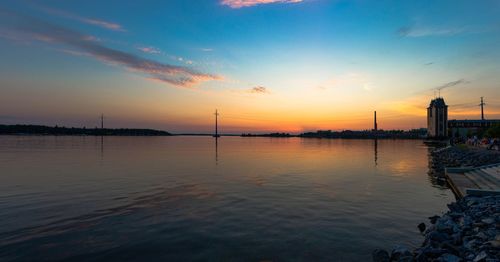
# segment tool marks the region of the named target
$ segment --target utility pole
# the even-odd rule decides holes
[[[216,138],[221,137],[218,134],[218,118],[219,114],[216,108],[215,115],[215,133],[214,137]]]
[[[378,129],[377,122],[377,113],[378,112],[374,111],[374,130],[376,133]]]
[[[484,107],[485,103],[483,101],[483,97],[481,97],[481,103],[479,105],[481,108],[481,120],[485,120],[484,117]]]
[[[104,116],[105,115],[101,114],[101,130],[104,129]]]

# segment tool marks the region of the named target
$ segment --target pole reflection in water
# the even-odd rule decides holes
[[[101,161],[103,160],[104,156],[104,143],[103,136],[101,136],[100,147],[101,156],[100,154],[101,157]]]
[[[378,164],[378,141],[375,137],[374,142],[374,158],[375,166],[379,165]]]
[[[218,137],[215,137],[215,162],[217,166],[218,164]]]

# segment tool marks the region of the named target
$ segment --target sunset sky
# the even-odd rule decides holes
[[[174,132],[210,132],[213,128],[215,108],[220,112],[220,130],[224,133],[259,132],[299,132],[323,129],[371,129],[373,110],[378,112],[380,129],[405,129],[426,127],[425,110],[437,89],[442,88],[441,94],[449,105],[450,119],[478,119],[480,111],[478,106],[481,96],[485,97],[487,118],[500,118],[500,1],[415,1],[253,0],[83,1],[15,1],[0,1],[0,124],[34,124],[96,127],[99,123],[99,115],[105,113],[107,127],[155,128]]]

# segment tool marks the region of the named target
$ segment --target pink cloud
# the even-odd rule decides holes
[[[143,52],[153,54],[158,54],[162,53],[160,49],[150,46],[146,46],[144,47],[138,47],[137,49]]]
[[[146,79],[152,79],[180,87],[190,87],[203,82],[215,80],[223,80],[221,76],[200,72],[188,67],[173,65],[141,57],[134,54],[108,47],[102,43],[87,35],[68,28],[52,24],[46,21],[31,17],[6,12],[1,14],[9,17],[10,19],[6,26],[13,34],[28,40],[34,40],[41,41],[59,46],[63,45],[65,49],[70,50],[65,52],[74,55],[84,55],[114,66],[119,66],[144,76]]]
[[[262,4],[281,3],[296,3],[304,1],[302,0],[222,0],[220,4],[228,6],[232,8],[236,8],[249,7]]]
[[[75,16],[75,20],[76,19],[84,23],[85,23],[101,27],[107,29],[115,31],[125,31],[121,25],[116,23],[109,22],[101,20],[87,18],[79,17]]]

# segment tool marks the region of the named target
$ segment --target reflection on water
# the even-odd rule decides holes
[[[219,137],[216,137],[214,138],[215,142],[215,162],[217,166],[218,163],[218,141]]]
[[[368,140],[336,140],[291,138],[191,137],[17,137],[0,137],[0,242],[0,260],[27,260],[31,259],[84,261],[135,260],[244,260],[253,261],[270,260],[361,261],[370,260],[370,252],[375,248],[390,248],[396,244],[419,245],[423,239],[415,226],[429,216],[443,211],[454,196],[444,187],[436,186],[427,174],[428,150],[420,141]]]
[[[101,138],[100,142],[101,141],[100,145],[101,151],[101,160],[103,160],[104,156],[104,136],[99,137]]]
[[[438,175],[436,171],[433,167],[433,159],[431,156],[431,152],[437,148],[433,147],[428,147],[427,150],[428,150],[427,155],[428,153],[428,176],[429,180],[433,186],[442,189],[444,189],[448,188],[448,187],[446,180],[442,178],[444,177]]]

